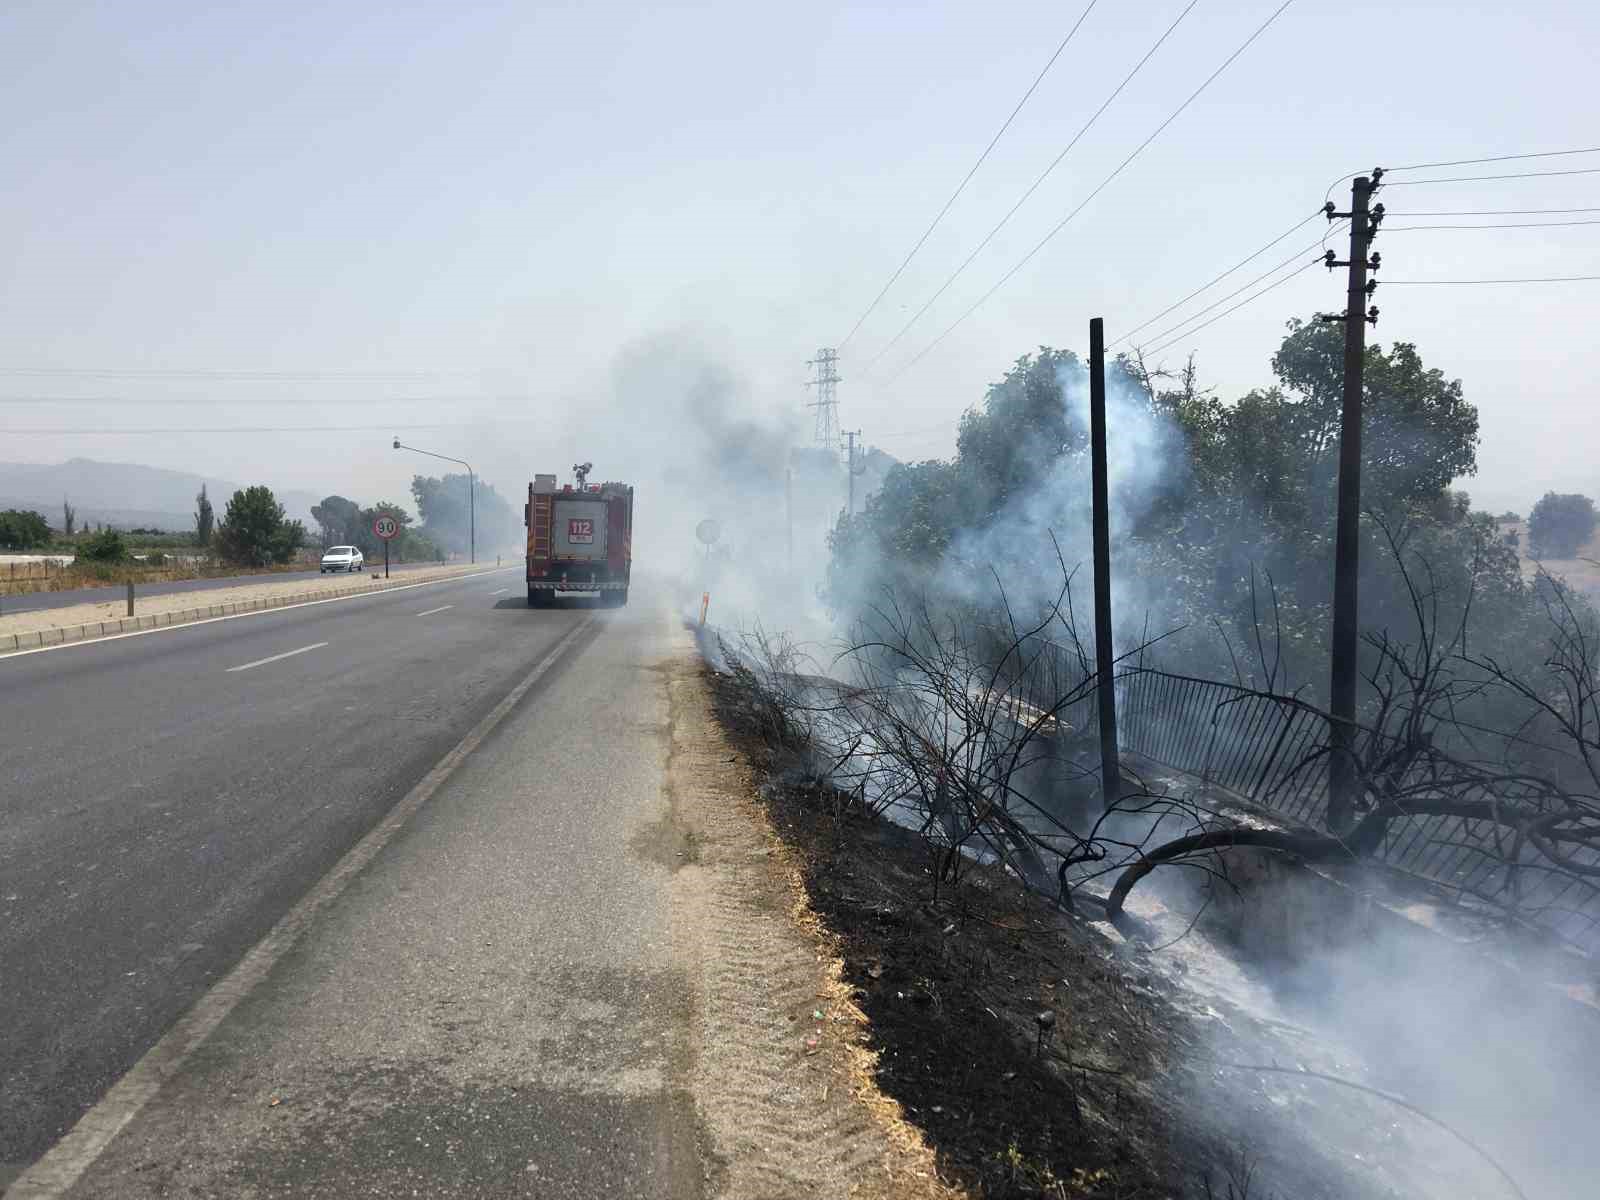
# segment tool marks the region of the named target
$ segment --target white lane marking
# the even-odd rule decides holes
[[[234,667],[228,668],[226,673],[231,673],[243,671],[285,659],[328,646],[329,642],[324,641]]]
[[[499,595],[504,593],[510,590],[509,588],[500,588],[488,594],[493,595]]]
[[[54,1200],[69,1190],[124,1127],[156,1096],[162,1085],[269,974],[324,908],[332,903],[408,821],[423,807],[487,736],[514,710],[523,697],[597,619],[591,615],[573,627],[485,717],[364,837],[218,982],[40,1159],[15,1180],[5,1194],[7,1200]]]
[[[219,622],[251,617],[329,603],[387,595],[399,591],[461,581],[519,568],[498,568],[486,571],[425,581],[372,591],[259,609],[217,617],[157,627],[21,650],[0,652],[0,662],[28,655],[98,645],[112,641],[152,634],[174,632]]]
[[[424,617],[438,613],[454,607],[454,604],[447,604],[415,614],[420,617]]]

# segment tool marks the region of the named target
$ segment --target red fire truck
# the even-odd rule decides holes
[[[558,486],[555,475],[538,474],[530,484],[525,515],[527,531],[526,575],[529,607],[552,606],[569,593],[598,592],[604,605],[617,608],[627,603],[631,566],[631,547],[634,489],[630,484],[612,482],[591,485],[585,482],[593,464],[585,463],[573,467],[576,483]]]

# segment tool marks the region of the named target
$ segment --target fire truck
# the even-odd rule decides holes
[[[619,482],[586,483],[593,464],[586,462],[573,467],[576,484],[557,485],[556,474],[536,474],[529,486],[525,517],[527,529],[526,575],[529,607],[552,607],[570,594],[598,592],[605,607],[619,607],[627,603],[631,568],[631,546],[634,486]]]

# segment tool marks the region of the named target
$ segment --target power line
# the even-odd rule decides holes
[[[1174,334],[1236,296],[1277,273],[1317,247],[1318,243],[1314,242],[1293,253],[1264,272],[1227,294],[1160,333],[1153,336],[1152,340],[1163,344]]]
[[[1324,215],[1324,210],[1320,208],[1294,225],[1245,258],[1157,314],[1131,329],[1111,344],[1116,345],[1128,339],[1205,291],[1258,257],[1313,220]]]
[[[1021,259],[955,321],[895,373],[896,378],[918,362],[1003,286],[1129,165],[1167,128],[1292,4],[1294,0],[1283,0],[1282,4],[1235,49],[1189,97],[1148,136],[1076,207],[1059,222]]]
[[[850,331],[837,345],[841,350],[853,337],[901,275],[995,147],[1098,2],[1091,1],[1068,32],[1000,128],[911,250],[880,291],[859,317]]]
[[[1383,187],[1413,186],[1444,183],[1484,181],[1580,175],[1600,173],[1600,168],[1582,168],[1565,170],[1483,175],[1404,181],[1384,181]]]
[[[1388,170],[1400,170],[1423,169],[1529,159],[1565,156],[1594,153],[1600,153],[1600,147],[1594,147],[1543,152],[1526,153],[1479,158],[1412,164],[1390,168]]]
[[[1323,260],[1314,258],[1296,270],[1263,288],[1194,328],[1150,349],[1146,352],[1155,355],[1178,341],[1191,337],[1240,308],[1293,279],[1311,268],[1322,264]]]
[[[1556,283],[1600,280],[1600,275],[1580,275],[1578,276],[1489,279],[1419,279],[1405,280],[1387,279],[1383,281],[1383,286],[1415,285],[1484,285],[1503,284]]]
[[[1035,179],[1006,213],[923,305],[877,353],[868,364],[869,371],[921,318],[977,257],[1095,124],[1101,116],[1178,27],[1199,0],[1191,0],[1039,176]]]
[[[1586,220],[1543,222],[1458,224],[1395,226],[1383,225],[1382,233],[1430,230],[1481,230],[1550,228],[1593,225],[1600,224],[1600,219]]]
[[[1410,219],[1420,217],[1504,216],[1505,215],[1549,215],[1600,212],[1600,207],[1580,207],[1578,208],[1559,208],[1524,210],[1443,210],[1403,212],[1386,211],[1386,218]]]
[[[941,432],[960,424],[960,418],[956,418],[934,425],[913,429],[874,434],[874,438],[901,437]]]

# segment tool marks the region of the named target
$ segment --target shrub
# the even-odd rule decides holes
[[[128,556],[127,548],[121,534],[113,529],[104,529],[80,541],[77,550],[77,558],[96,563],[117,563],[124,562]]]
[[[217,547],[224,560],[241,565],[256,566],[290,562],[306,538],[302,522],[286,520],[284,510],[268,487],[257,485],[236,492],[229,501],[222,521],[217,528],[215,538]]]

